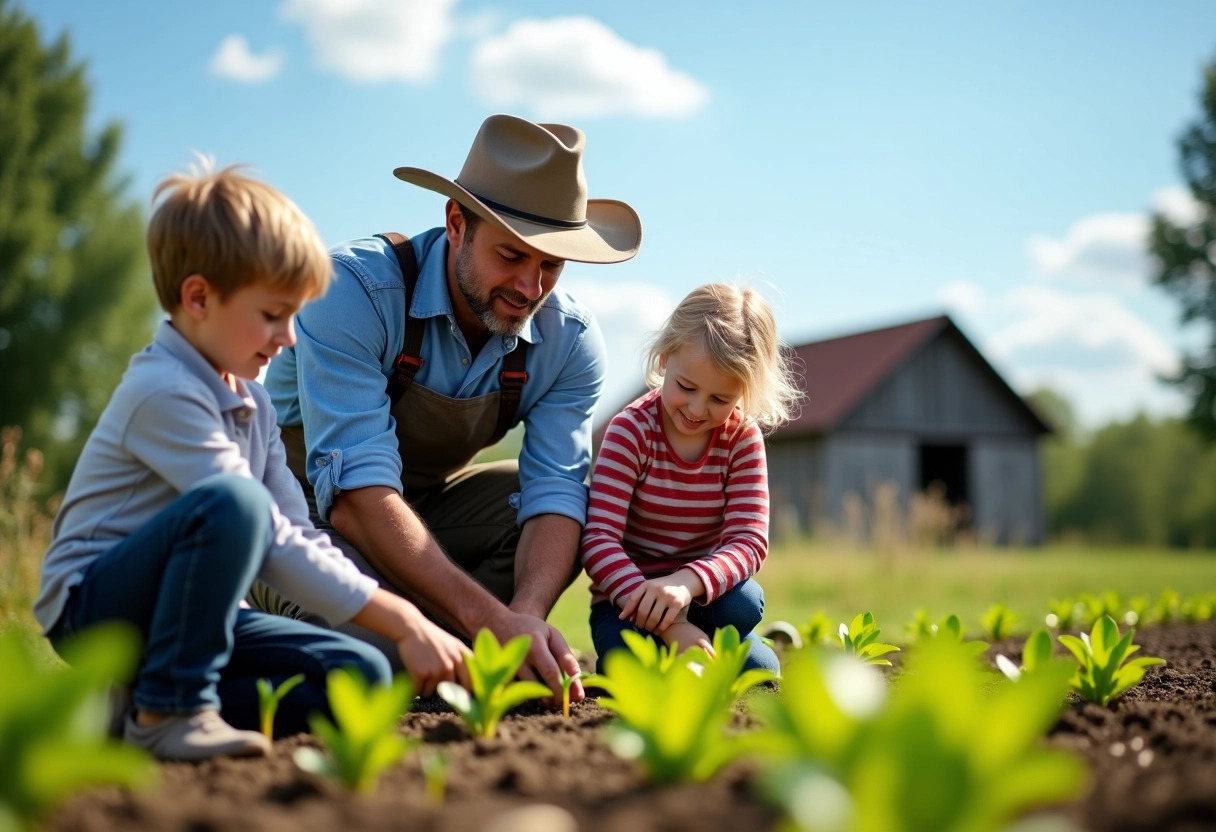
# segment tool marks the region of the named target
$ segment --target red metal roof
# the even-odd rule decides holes
[[[793,348],[795,369],[801,380],[800,387],[809,393],[796,417],[773,432],[774,437],[810,434],[829,431],[847,417],[870,393],[931,340],[947,329],[959,330],[947,315],[940,316],[810,343]],[[593,434],[593,443],[597,449],[612,413],[599,419]],[[1011,388],[1010,392],[1044,433],[1051,431]],[[976,354],[998,382],[1008,388],[1007,384],[976,349]],[[964,343],[975,349],[966,336],[958,332]],[[640,389],[629,401],[646,391]]]
[[[946,315],[914,322],[810,343],[794,348],[796,367],[805,378],[805,390],[810,392],[797,417],[776,431],[774,435],[811,433],[830,429],[851,412],[856,405],[919,348],[952,323]]]

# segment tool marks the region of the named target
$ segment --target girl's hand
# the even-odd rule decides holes
[[[672,575],[648,580],[631,593],[625,603],[619,616],[621,620],[630,620],[639,629],[661,634],[676,621],[677,617],[692,601],[692,592]]]
[[[668,646],[678,646],[681,652],[691,647],[701,647],[711,658],[715,656],[710,639],[706,633],[695,625],[685,621],[678,621],[669,626],[659,635]]]

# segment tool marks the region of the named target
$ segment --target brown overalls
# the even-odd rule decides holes
[[[400,235],[382,235],[394,246],[406,281],[406,334],[388,392],[396,399],[391,408],[402,462],[401,480],[403,495],[450,558],[503,603],[509,603],[514,593],[514,555],[521,534],[510,498],[520,490],[517,460],[469,465],[477,453],[500,440],[516,420],[520,390],[527,377],[523,370],[527,344],[522,339],[503,361],[502,390],[469,399],[450,398],[413,383],[413,374],[425,359],[419,355],[424,321],[409,318],[408,311],[417,277],[417,267],[410,244]],[[304,432],[301,426],[281,427],[288,465],[304,488],[313,522],[365,573],[377,579],[383,588],[408,598],[409,596],[387,582],[333,527],[319,519],[313,490],[306,477]],[[259,581],[249,597],[255,608],[317,621]],[[380,647],[397,669],[401,661],[390,641],[350,623],[337,628]]]

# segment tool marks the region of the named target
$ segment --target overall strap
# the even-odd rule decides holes
[[[497,424],[489,445],[495,444],[502,439],[511,427],[518,409],[522,394],[522,389],[528,378],[525,365],[528,343],[521,338],[517,338],[517,347],[503,358],[503,368],[499,376],[501,389]]]
[[[388,232],[376,235],[391,245],[399,263],[405,287],[405,329],[402,349],[393,363],[393,373],[386,385],[393,407],[412,385],[416,374],[424,363],[421,350],[425,323],[411,318],[409,311],[419,272],[417,259],[408,238],[400,233]],[[522,394],[522,389],[528,378],[525,365],[528,343],[518,338],[516,348],[504,357],[500,379],[501,391],[497,424],[488,446],[501,440],[511,427],[517,413]]]
[[[392,405],[396,404],[413,383],[415,375],[425,362],[420,355],[425,322],[414,320],[409,314],[412,298],[416,287],[419,269],[416,256],[407,236],[393,232],[376,234],[391,245],[400,266],[405,287],[405,321],[403,346],[393,363],[393,372],[387,383],[387,389]]]

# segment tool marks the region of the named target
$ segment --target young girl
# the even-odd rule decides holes
[[[763,592],[753,578],[767,554],[768,504],[766,460],[762,431],[785,422],[800,395],[779,344],[770,306],[755,291],[712,283],[694,290],[682,301],[653,340],[647,360],[647,383],[653,388],[614,417],[605,434],[592,474],[588,519],[581,542],[581,558],[592,583],[591,630],[601,672],[603,656],[624,644],[621,634],[626,628],[655,634],[671,645],[709,647],[714,630],[733,624],[751,642],[748,666],[779,670],[775,653],[752,632],[763,615]]]

